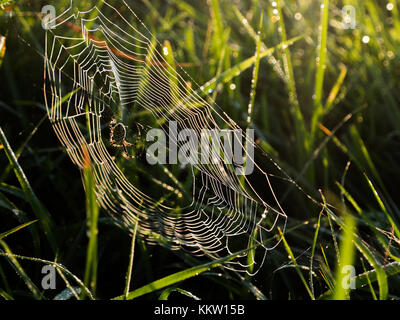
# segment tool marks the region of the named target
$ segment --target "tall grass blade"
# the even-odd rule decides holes
[[[89,241],[87,249],[87,253],[85,270],[84,281],[85,286],[91,289],[92,293],[95,294],[97,282],[97,271],[98,263],[97,259],[98,243],[98,225],[99,207],[96,200],[96,191],[94,174],[89,153],[86,147],[83,147],[83,151],[85,156],[84,171],[84,182],[86,197],[87,230],[88,232]]]
[[[317,68],[315,81],[314,102],[314,111],[312,119],[311,128],[311,140],[313,144],[316,125],[320,116],[322,112],[322,101],[324,80],[327,60],[327,44],[328,36],[329,14],[329,0],[324,0],[321,11],[322,11],[322,15],[320,28],[321,31],[319,41],[317,61]]]
[[[344,283],[347,279],[344,267],[348,267],[354,268],[353,264],[355,255],[354,248],[353,240],[356,229],[356,223],[354,217],[347,213],[345,213],[346,215],[344,222],[345,226],[343,232],[344,234],[340,246],[340,260],[338,266],[337,264],[336,273],[335,290],[333,296],[333,300],[346,300],[350,299],[349,292],[350,284]]]
[[[42,227],[54,252],[56,252],[58,247],[56,238],[54,232],[54,225],[51,217],[47,210],[37,197],[30,184],[23,170],[19,164],[17,159],[1,127],[0,128],[0,142],[3,146],[5,152],[9,161],[13,168],[16,176],[21,186],[25,196],[27,200],[30,204],[35,214],[39,220]]]

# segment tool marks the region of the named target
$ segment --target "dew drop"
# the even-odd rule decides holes
[[[369,43],[370,39],[370,37],[369,36],[365,36],[362,38],[362,42],[366,44]]]

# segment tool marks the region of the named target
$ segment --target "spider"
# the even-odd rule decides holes
[[[123,151],[122,155],[127,159],[130,159],[134,157],[128,154],[128,147],[132,147],[135,145],[126,141],[126,132],[127,134],[126,127],[121,123],[119,123],[114,119],[113,118],[109,125],[110,135],[110,142],[111,146],[116,147],[122,147]]]
[[[123,148],[122,154],[124,158],[129,159],[136,158],[142,154],[144,150],[144,143],[141,151],[138,155],[130,155],[127,148],[135,147],[141,139],[142,134],[141,134],[143,127],[141,124],[135,122],[137,129],[137,134],[135,143],[130,143],[126,141],[127,131],[127,127],[122,123],[117,121],[114,116],[112,111],[110,108],[106,107],[103,111],[102,115],[103,123],[106,124],[108,123],[109,135],[109,141],[111,146],[118,148]]]

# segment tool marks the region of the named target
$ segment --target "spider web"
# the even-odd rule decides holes
[[[202,130],[236,130],[241,129],[218,105],[202,97],[201,92],[188,88],[187,81],[194,82],[183,69],[178,67],[179,73],[175,73],[165,58],[165,50],[129,6],[124,2],[118,5],[119,10],[104,0],[101,6],[78,12],[72,6],[55,19],[55,29],[46,32],[44,73],[45,87],[45,100],[50,121],[57,136],[73,162],[82,170],[85,162],[85,154],[89,154],[95,175],[96,193],[99,204],[116,219],[129,226],[137,222],[139,235],[151,244],[161,243],[174,250],[185,249],[196,255],[206,255],[214,260],[247,248],[256,248],[253,254],[244,253],[236,259],[226,263],[225,268],[252,273],[257,272],[264,262],[267,252],[277,246],[281,237],[274,236],[279,225],[284,232],[287,217],[275,194],[269,174],[263,170],[256,157],[248,152],[249,144],[259,150],[258,146],[244,133],[235,137],[241,148],[246,160],[254,162],[254,172],[250,175],[236,175],[236,165],[226,164],[221,158],[228,147],[220,141],[218,150],[211,150],[211,157],[222,160],[209,164],[167,165],[153,168],[134,155],[138,150],[135,146],[136,142],[144,144],[143,138],[135,129],[139,120],[143,118],[140,127],[161,128],[167,137],[171,137],[168,123],[175,120],[178,130],[192,129],[200,140]],[[109,128],[112,118],[124,128],[123,138],[132,143],[132,159],[126,159],[111,145]],[[184,144],[175,139],[176,148]]]

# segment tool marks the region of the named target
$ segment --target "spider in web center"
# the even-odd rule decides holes
[[[130,155],[128,151],[128,147],[133,147],[136,145],[126,141],[126,139],[127,131],[126,126],[121,123],[117,122],[115,118],[113,118],[110,123],[109,125],[110,135],[110,139],[109,141],[112,147],[123,148],[123,152],[122,155],[127,159],[131,159],[136,157],[134,155]]]
[[[118,122],[112,113],[111,110],[107,110],[106,114],[104,114],[105,118],[108,118],[109,122],[108,126],[109,132],[109,142],[112,147],[119,148],[123,148],[122,156],[127,159],[131,159],[136,158],[142,154],[144,149],[144,144],[143,144],[141,152],[133,155],[129,153],[128,148],[132,148],[136,147],[141,140],[142,135],[141,134],[143,126],[141,124],[134,122],[137,128],[137,132],[135,140],[135,143],[131,143],[126,141],[127,137],[127,126],[120,122]]]

